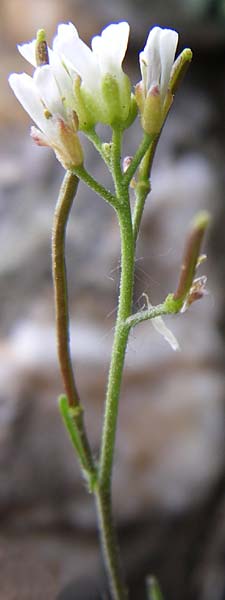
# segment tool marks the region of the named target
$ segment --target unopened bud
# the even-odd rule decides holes
[[[35,52],[36,62],[37,66],[43,66],[47,64],[49,64],[49,59],[48,48],[46,40],[46,34],[44,29],[40,29],[37,33],[36,40]]]
[[[210,221],[210,214],[206,211],[201,211],[196,216],[194,220],[189,234],[187,239],[183,257],[177,289],[173,296],[174,300],[181,300],[185,301],[187,297],[188,305],[194,301],[194,295],[197,290],[195,286],[195,282],[200,280],[194,280],[196,269],[199,264],[199,254],[200,256],[200,262],[202,262],[200,252],[201,246],[205,232]],[[188,298],[191,293],[193,298],[190,303]],[[201,283],[205,284],[205,280],[203,281],[200,277]]]
[[[173,95],[176,91],[186,72],[191,62],[193,54],[190,48],[185,48],[177,58],[173,66],[170,79],[169,85],[169,89]]]

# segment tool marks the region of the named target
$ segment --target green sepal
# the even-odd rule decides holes
[[[131,93],[130,104],[129,113],[127,118],[123,123],[123,129],[126,129],[130,127],[133,123],[137,116],[138,110],[137,102],[135,96],[132,94]]]
[[[102,81],[102,94],[104,102],[107,108],[107,112],[108,114],[107,119],[109,126],[120,120],[120,100],[119,87],[116,78],[109,74],[106,74]]]
[[[122,126],[127,119],[129,114],[131,101],[131,86],[129,78],[124,73],[122,81],[118,81],[116,77],[109,73],[104,76],[102,80],[101,93],[102,91],[102,97],[105,107],[105,112],[107,112],[107,116],[106,121],[102,120],[106,117],[103,114],[103,119],[100,117],[100,121],[113,127],[118,126],[118,125]]]
[[[156,92],[157,93],[149,93],[145,100],[143,112],[141,115],[141,121],[144,131],[151,135],[156,135],[160,132],[163,122],[163,113],[161,104],[161,100],[160,93]]]
[[[74,84],[74,108],[78,116],[79,124],[79,129],[83,131],[89,130],[93,128],[99,120],[96,105],[96,101],[92,95],[82,89],[81,85],[81,81],[79,77],[76,77]]]

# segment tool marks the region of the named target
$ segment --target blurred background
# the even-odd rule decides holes
[[[52,152],[35,146],[29,136],[30,121],[8,87],[7,78],[10,72],[30,71],[15,45],[33,39],[38,28],[45,27],[50,45],[59,22],[73,21],[86,43],[109,22],[128,20],[132,28],[125,68],[134,83],[139,80],[138,53],[144,46],[149,29],[156,24],[177,29],[180,34],[180,50],[189,45],[194,53],[193,63],[176,97],[157,150],[152,179],[152,193],[148,199],[138,245],[135,287],[135,309],[143,307],[142,292],[147,293],[154,304],[175,289],[185,235],[192,217],[201,207],[210,210],[214,219],[205,245],[208,259],[199,272],[208,276],[208,295],[183,315],[166,319],[181,345],[181,352],[175,354],[149,323],[141,324],[130,337],[121,401],[114,478],[114,507],[124,563],[132,600],[145,598],[145,577],[152,572],[159,577],[166,600],[225,600],[224,369],[224,282],[225,268],[224,264],[225,68],[225,0],[151,0],[116,0],[112,2],[101,0],[1,0],[0,12],[1,82],[0,113],[0,212],[0,319],[0,530],[1,600],[80,600],[106,599],[92,498],[87,493],[58,413],[57,398],[62,389],[57,363],[55,344],[50,238],[54,208],[63,171]],[[118,228],[113,211],[81,184],[68,229],[67,257],[70,286],[71,336],[77,383],[85,409],[87,426],[94,450],[98,452],[104,396],[117,302],[119,242]],[[110,181],[95,152],[84,142],[87,168],[110,187]],[[137,122],[126,135],[124,154],[134,153],[140,131]]]

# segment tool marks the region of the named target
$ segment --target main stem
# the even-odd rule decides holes
[[[128,195],[126,195],[118,210],[121,240],[121,273],[119,302],[110,369],[108,383],[100,460],[98,486],[96,497],[99,520],[100,530],[106,566],[111,586],[113,600],[126,600],[127,592],[124,584],[118,555],[116,534],[113,522],[112,511],[111,482],[114,454],[119,400],[126,349],[129,331],[124,325],[124,321],[130,316],[132,308],[134,268],[134,246],[131,215]]]
[[[53,224],[52,237],[52,266],[55,300],[56,325],[57,345],[59,362],[65,390],[68,399],[68,403],[71,408],[80,409],[76,411],[75,423],[82,446],[83,455],[85,458],[85,468],[91,472],[94,472],[94,465],[84,426],[82,410],[78,393],[75,382],[70,351],[69,328],[68,293],[67,284],[65,254],[65,246],[66,230],[68,219],[72,205],[77,189],[79,180],[76,175],[68,171],[65,176],[61,187],[55,211]]]

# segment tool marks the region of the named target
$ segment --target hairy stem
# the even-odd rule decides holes
[[[112,143],[111,162],[113,174],[114,176],[115,188],[117,196],[123,199],[122,173],[121,166],[121,147],[122,133],[120,129],[113,130]]]
[[[117,198],[108,190],[102,185],[98,182],[88,173],[84,167],[85,166],[80,166],[75,168],[74,169],[74,174],[78,176],[77,177],[83,181],[98,195],[102,198],[108,203],[115,207],[117,206]]]
[[[133,158],[129,167],[124,175],[124,185],[129,185],[140,163],[147,151],[154,138],[154,137],[146,133],[144,133],[144,135],[140,145]]]
[[[112,596],[114,600],[124,600],[128,596],[123,582],[117,549],[116,535],[112,517],[111,492],[111,482],[115,445],[118,410],[118,406],[126,348],[129,332],[128,328],[124,326],[124,321],[130,316],[132,307],[133,284],[134,268],[134,249],[132,224],[129,201],[127,196],[127,202],[123,202],[118,210],[121,238],[121,271],[119,304],[114,339],[107,391],[100,458],[97,501],[100,529],[105,558],[106,565],[111,585]]]
[[[151,189],[150,177],[151,175],[151,169],[158,140],[158,136],[155,136],[150,145],[146,153],[141,162],[138,175],[138,179],[136,189],[136,201],[133,214],[133,226],[134,242],[136,243],[140,227],[146,199]]]

